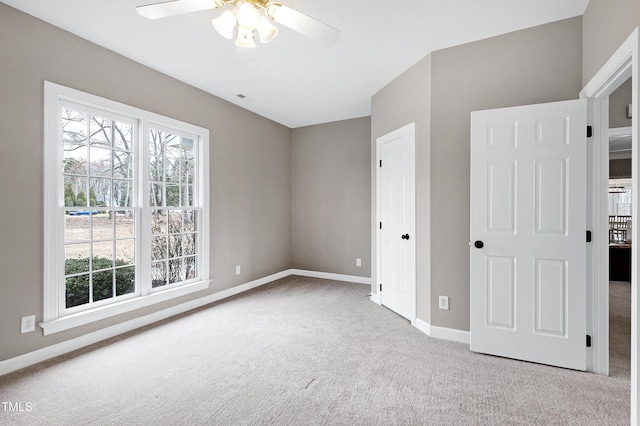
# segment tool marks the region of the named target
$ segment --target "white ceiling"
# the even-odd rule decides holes
[[[392,80],[432,51],[562,19],[582,15],[589,0],[406,0],[402,1],[362,0],[279,0],[287,5],[341,30],[341,39],[332,46],[322,45],[282,26],[277,37],[267,45],[258,45],[254,62],[237,61],[233,42],[222,38],[211,26],[211,20],[221,12],[215,10],[198,12],[152,21],[138,15],[135,6],[159,1],[146,0],[0,0],[5,3],[136,61],[291,128],[370,115],[370,97]],[[237,98],[238,93],[247,96],[244,100]]]

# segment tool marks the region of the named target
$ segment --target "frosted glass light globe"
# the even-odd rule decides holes
[[[242,2],[238,7],[236,14],[236,18],[239,26],[245,29],[250,31],[255,30],[258,26],[260,17],[259,13],[254,6],[248,3]]]

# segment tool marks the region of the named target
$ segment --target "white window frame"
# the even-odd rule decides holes
[[[209,246],[210,207],[209,184],[209,130],[150,112],[46,81],[44,85],[44,278],[44,294],[43,321],[40,325],[45,336],[128,312],[208,288],[210,283]],[[72,310],[68,313],[61,307],[64,302],[64,194],[60,166],[63,161],[63,151],[60,140],[62,129],[60,114],[62,106],[69,102],[83,106],[89,111],[97,110],[109,114],[126,117],[128,121],[136,122],[137,130],[134,153],[135,168],[134,187],[134,202],[136,238],[136,290],[133,296],[119,298],[110,303],[98,303],[98,306],[82,310]],[[152,289],[150,277],[151,259],[150,251],[151,239],[151,211],[154,207],[149,207],[148,162],[147,136],[149,128],[174,131],[182,136],[193,137],[197,142],[198,173],[194,190],[194,199],[200,211],[197,247],[198,279]]]

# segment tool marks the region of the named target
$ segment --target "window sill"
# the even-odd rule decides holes
[[[155,293],[127,300],[102,307],[66,316],[51,321],[45,322],[39,324],[46,336],[80,326],[145,307],[158,303],[206,289],[209,287],[210,280],[197,282]]]

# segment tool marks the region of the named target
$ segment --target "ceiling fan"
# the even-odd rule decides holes
[[[176,0],[140,6],[136,8],[139,14],[150,19],[157,19],[187,13],[211,9],[227,8],[219,17],[212,20],[212,25],[224,38],[231,39],[236,35],[236,47],[255,48],[254,34],[257,33],[261,43],[266,43],[272,40],[278,34],[278,28],[270,23],[274,21],[298,32],[310,38],[329,45],[334,43],[339,39],[340,31],[303,13],[297,11],[276,1],[268,0]]]

